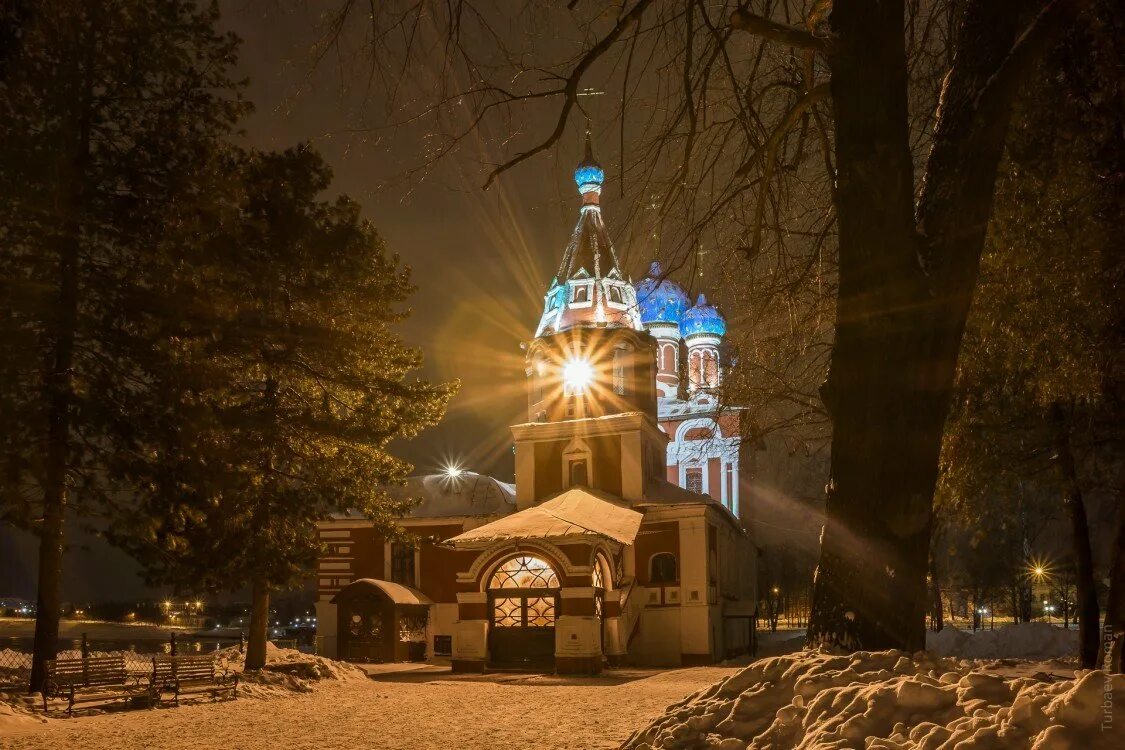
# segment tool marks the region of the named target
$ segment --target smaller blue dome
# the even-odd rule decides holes
[[[681,323],[681,334],[686,338],[693,335],[708,334],[720,337],[724,336],[727,330],[725,319],[716,307],[707,303],[705,296],[700,293],[696,305],[684,313]]]
[[[635,287],[642,323],[655,323],[659,322],[679,324],[690,303],[688,296],[680,286],[670,279],[662,278],[663,272],[660,263],[654,261],[650,267],[648,276],[637,283]]]
[[[583,163],[577,167],[574,174],[574,178],[580,194],[592,192],[600,193],[602,185],[604,182],[604,172],[600,165],[596,163]]]

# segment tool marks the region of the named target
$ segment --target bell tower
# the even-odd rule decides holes
[[[642,323],[635,288],[621,271],[601,213],[600,197],[605,173],[593,155],[590,133],[586,133],[585,155],[573,174],[581,200],[578,221],[544,299],[543,313],[534,338],[526,346],[525,372],[528,380],[528,422],[512,428],[516,446],[517,506],[522,509],[571,486],[581,485],[632,501],[642,499],[648,478],[663,476],[667,436],[657,427],[657,347]]]

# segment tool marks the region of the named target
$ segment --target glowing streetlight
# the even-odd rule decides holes
[[[563,380],[568,392],[576,394],[584,392],[587,386],[591,384],[594,378],[594,369],[588,360],[581,358],[571,358],[564,363],[562,372]]]

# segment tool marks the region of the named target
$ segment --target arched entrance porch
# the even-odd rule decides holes
[[[531,554],[521,553],[510,557],[500,563],[490,575],[487,585],[489,620],[489,664],[500,667],[550,667],[553,663],[555,652],[555,633],[560,585],[558,574],[545,559]]]

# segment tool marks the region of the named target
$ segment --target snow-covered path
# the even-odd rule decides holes
[[[124,712],[57,720],[0,737],[0,748],[106,748],[114,750],[141,750],[165,748],[272,750],[380,748],[470,750],[474,748],[615,748],[627,736],[659,715],[668,705],[738,670],[724,667],[705,667],[661,672],[623,672],[597,678],[560,678],[545,676],[516,676],[388,675],[382,680],[323,681],[311,693],[261,700],[246,697],[230,702]]]

